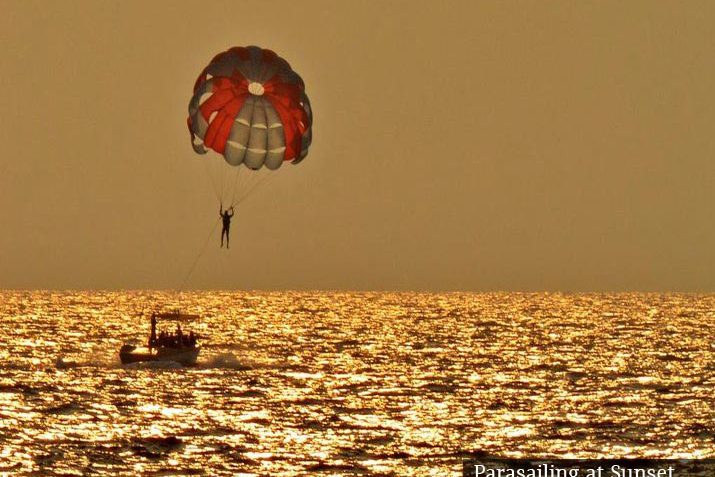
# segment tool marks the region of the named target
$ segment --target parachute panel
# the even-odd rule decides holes
[[[252,169],[256,169],[262,167],[264,163],[267,151],[266,147],[267,143],[267,133],[265,107],[264,109],[263,102],[260,98],[256,103],[251,125],[251,132],[249,137],[248,150],[246,156],[246,165]]]

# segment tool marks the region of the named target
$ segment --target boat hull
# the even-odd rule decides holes
[[[122,364],[128,364],[140,362],[165,361],[170,361],[177,362],[185,366],[190,366],[195,365],[200,351],[200,347],[169,348],[165,347],[159,348],[153,351],[146,348],[139,348],[129,345],[125,345],[120,351],[119,356]]]

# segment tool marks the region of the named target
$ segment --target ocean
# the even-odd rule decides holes
[[[92,292],[0,291],[0,475],[73,475],[404,476],[461,475],[461,459],[475,456],[592,458],[597,457],[715,457],[715,295],[677,294],[443,293],[251,292]],[[145,342],[149,332],[149,312],[174,307],[201,317],[181,325],[199,334],[202,348],[197,366],[183,369],[170,364],[121,366],[117,351],[125,341]]]

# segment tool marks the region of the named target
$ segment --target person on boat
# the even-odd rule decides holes
[[[156,325],[157,321],[156,319],[156,315],[152,313],[150,322],[151,326],[150,336],[148,342],[148,347],[150,350],[155,347],[157,346],[157,342]]]
[[[176,337],[176,347],[181,347],[183,344],[183,335],[180,324],[177,324]]]
[[[195,347],[196,343],[196,338],[192,330],[189,332],[188,341],[188,346],[191,347]]]
[[[224,238],[224,234],[226,238],[226,248],[229,249],[229,236],[230,226],[231,220],[234,214],[234,207],[232,206],[228,209],[224,211],[221,203],[220,208],[220,215],[222,219],[221,245],[223,248]]]

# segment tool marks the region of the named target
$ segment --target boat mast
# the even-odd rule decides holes
[[[151,331],[149,339],[148,348],[151,350],[156,342],[157,338],[156,337],[156,317],[155,313],[152,313],[151,318]]]

